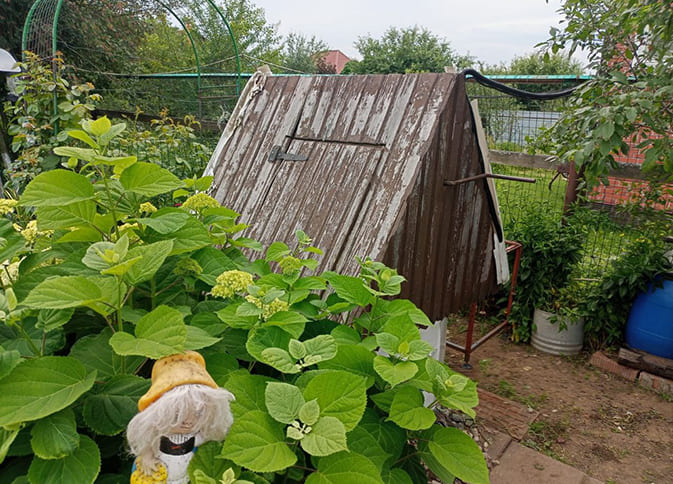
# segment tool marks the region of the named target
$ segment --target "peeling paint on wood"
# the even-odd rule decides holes
[[[493,261],[493,227],[483,183],[467,183],[453,187],[443,186],[444,179],[458,179],[483,173],[479,148],[472,124],[463,79],[455,74],[389,75],[312,77],[267,77],[262,90],[250,100],[227,139],[220,143],[208,167],[215,176],[213,195],[225,205],[241,213],[243,222],[252,225],[245,234],[267,245],[278,239],[294,245],[294,231],[302,229],[326,252],[318,270],[330,269],[356,274],[355,256],[370,256],[395,267],[409,280],[403,287],[403,297],[409,297],[435,320],[492,292],[495,287],[495,267]],[[273,146],[281,146],[281,151],[308,156],[308,161],[267,161]]]

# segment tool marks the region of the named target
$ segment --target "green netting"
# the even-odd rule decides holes
[[[238,49],[232,30],[223,13],[213,0],[194,1],[186,0],[131,0],[116,4],[101,1],[63,0],[36,0],[27,17],[24,27],[22,48],[33,52],[46,59],[53,57],[57,50],[64,51],[76,74],[94,83],[104,95],[104,108],[121,106],[132,113],[138,109],[156,115],[162,107],[168,107],[173,115],[195,114],[200,118],[218,119],[227,109],[222,106],[233,106],[241,88],[241,68]],[[164,58],[156,61],[125,47],[126,36],[138,36],[151,35],[151,40],[164,48]],[[143,22],[123,21],[135,17],[145,22],[160,18],[154,25],[165,26],[162,38],[161,26],[152,32],[137,32]],[[224,66],[233,75],[215,79],[206,78],[203,74],[222,70]],[[160,74],[169,78],[176,76],[169,82],[158,82],[146,74]],[[59,32],[59,16],[65,31]],[[110,20],[111,14],[116,16],[114,24]],[[82,32],[73,32],[73,26]]]
[[[45,59],[51,58],[56,53],[57,47],[57,30],[59,15],[63,4],[63,0],[36,0],[28,13],[24,27],[22,42],[22,52],[30,51]]]

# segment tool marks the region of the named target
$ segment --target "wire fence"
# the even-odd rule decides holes
[[[564,215],[564,202],[568,189],[567,170],[539,152],[540,146],[536,143],[542,131],[551,127],[560,117],[568,100],[563,98],[551,101],[534,101],[520,100],[474,83],[468,83],[469,98],[478,100],[480,114],[489,146],[494,156],[493,171],[500,174],[535,178],[537,182],[532,184],[495,180],[506,234],[514,232],[518,224],[531,214],[541,213],[556,216],[561,220]],[[578,271],[581,277],[596,278],[605,270],[610,261],[621,255],[629,244],[640,238],[660,237],[672,228],[669,212],[673,207],[673,201],[669,194],[671,187],[642,179],[642,175],[631,175],[638,178],[609,177],[609,185],[598,185],[587,189],[579,188],[579,202],[575,208],[575,223],[581,223],[586,233],[582,259]],[[573,80],[550,81],[540,84],[538,80],[518,79],[515,84],[517,88],[533,92],[561,90],[572,86]],[[537,153],[536,162],[526,166],[512,163],[507,156],[497,156],[500,151],[514,152],[530,154]],[[637,165],[642,164],[642,154],[634,148],[617,160],[622,163]],[[625,140],[633,145],[636,140]]]

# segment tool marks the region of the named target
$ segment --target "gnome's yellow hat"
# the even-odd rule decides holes
[[[186,351],[185,353],[168,356],[157,360],[153,366],[151,378],[152,383],[150,388],[145,395],[141,397],[138,403],[138,410],[142,411],[159,398],[166,392],[178,386],[188,384],[201,384],[209,386],[213,388],[218,388],[217,384],[206,370],[205,361],[203,357],[198,353],[194,351]]]

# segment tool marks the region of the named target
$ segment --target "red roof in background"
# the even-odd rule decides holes
[[[326,64],[335,66],[335,73],[337,74],[341,73],[345,66],[347,62],[352,60],[339,50],[331,50],[324,53],[323,60]]]

